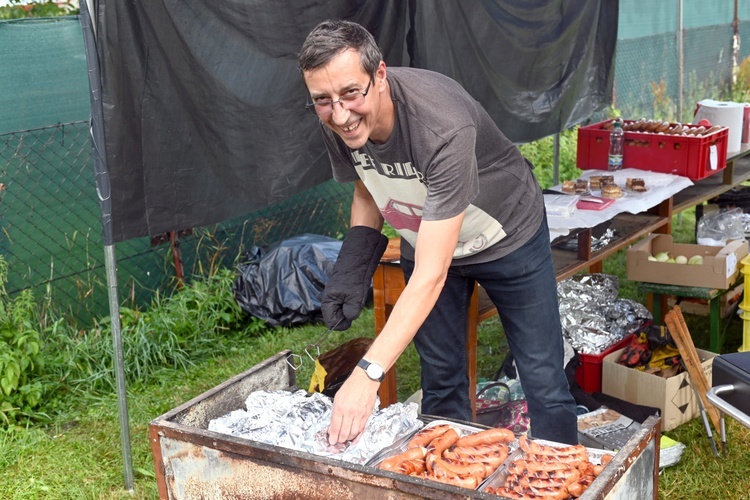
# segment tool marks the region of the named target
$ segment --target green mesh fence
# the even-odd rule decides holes
[[[89,119],[89,103],[87,67],[80,23],[76,16],[53,18],[0,21],[0,112],[0,134],[45,127],[50,125]]]
[[[0,22],[0,86],[0,182],[6,186],[0,194],[0,252],[10,264],[9,293],[31,288],[41,301],[69,314],[83,325],[109,313],[104,268],[99,208],[94,187],[88,126],[89,104],[85,57],[78,17]],[[339,236],[347,228],[352,187],[330,181],[292,198],[251,214],[176,236],[186,279],[219,266],[232,266],[251,245],[264,246],[303,232]],[[621,110],[623,117],[676,119],[680,70],[678,60],[676,0],[662,2],[620,1],[620,39],[617,44],[614,106]],[[685,3],[682,122],[691,119],[696,100],[719,97],[730,85],[732,73],[732,9],[725,7],[705,13],[692,3]],[[145,306],[156,290],[168,290],[175,282],[175,267],[169,234],[157,239],[141,238],[116,244],[119,296],[124,306]],[[742,10],[738,27],[741,39],[740,62],[750,55],[750,15],[746,1],[740,3]],[[643,15],[656,9],[659,15]]]
[[[642,1],[620,2],[620,23],[616,53],[614,98],[613,106],[621,111],[622,117],[630,119],[648,118],[687,122],[692,120],[697,102],[707,98],[718,99],[727,97],[731,89],[733,65],[733,10],[729,2],[710,6],[683,2],[682,61],[680,65],[678,37],[678,2],[673,0],[656,3]],[[750,56],[750,5],[741,1],[738,26],[741,42],[738,58],[739,63]],[[680,76],[682,77],[682,111],[678,111]],[[603,111],[593,119],[601,119],[607,114]]]
[[[54,126],[0,135],[0,180],[5,186],[0,195],[0,252],[9,264],[8,292],[12,294],[27,288],[35,290],[37,297],[85,324],[108,313],[108,300],[104,267],[99,206],[97,200],[90,157],[90,140],[88,122],[75,122]],[[176,271],[172,249],[179,249],[186,278],[207,272],[219,265],[232,266],[250,245],[264,246],[303,232],[336,236],[344,232],[348,223],[351,187],[330,181],[299,195],[241,218],[226,221],[209,228],[198,228],[187,234],[178,235],[176,245],[168,238],[139,238],[116,244],[119,296],[127,306],[141,306],[148,302],[153,292],[176,281]]]

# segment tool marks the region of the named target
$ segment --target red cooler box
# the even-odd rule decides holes
[[[630,334],[608,348],[601,353],[596,355],[579,353],[579,357],[581,364],[576,370],[575,375],[575,380],[582,389],[588,393],[601,392],[602,384],[602,361],[608,354],[628,346],[635,334]]]
[[[632,168],[679,175],[695,180],[702,179],[726,168],[728,137],[728,128],[724,127],[717,131],[706,135],[672,135],[661,133],[624,131],[625,140],[623,158],[623,168]],[[607,170],[610,130],[604,127],[612,121],[609,120],[578,128],[577,167],[583,170]],[[698,125],[684,124],[691,129],[698,129]],[[625,127],[635,120],[623,120]]]

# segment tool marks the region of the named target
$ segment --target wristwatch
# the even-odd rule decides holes
[[[362,368],[370,379],[375,381],[382,382],[385,377],[385,373],[383,369],[380,365],[361,359],[357,364],[358,367]]]

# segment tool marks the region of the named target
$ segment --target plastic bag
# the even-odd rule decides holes
[[[274,326],[287,326],[322,322],[321,305],[322,293],[335,264],[342,242],[322,235],[304,234],[283,241],[273,245],[266,250],[259,247],[253,247],[247,252],[245,260],[238,268],[238,275],[234,282],[234,296],[241,308],[254,316],[262,319]]]
[[[360,337],[352,339],[337,347],[319,356],[316,362],[316,368],[312,376],[308,392],[320,392],[332,398],[347,379],[372,344],[373,338]]]
[[[741,208],[734,208],[729,210],[711,214],[704,215],[699,221],[697,225],[697,233],[696,240],[699,245],[718,246],[725,246],[729,240],[741,240],[745,238],[743,220],[742,216],[743,212]]]
[[[513,380],[513,388],[503,381],[485,383],[482,388],[478,390],[476,398],[476,422],[488,426],[508,429],[518,434],[528,431],[530,424],[527,402],[521,391],[520,398],[516,391],[521,390],[520,384]],[[505,379],[508,383],[512,380]]]

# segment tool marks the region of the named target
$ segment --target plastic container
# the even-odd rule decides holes
[[[575,376],[575,380],[582,389],[588,393],[601,392],[602,386],[602,362],[605,356],[615,351],[626,347],[631,341],[635,334],[630,334],[608,348],[599,355],[579,353],[579,358],[581,365],[576,369]]]
[[[701,136],[679,135],[671,135],[655,133],[624,131],[624,139],[623,168],[633,168],[684,176],[694,180],[702,179],[726,168],[728,137],[729,128],[725,127],[713,133]],[[578,129],[577,167],[583,170],[607,170],[608,163],[610,131],[602,127],[610,121],[604,121]],[[699,125],[686,125],[691,129]],[[624,120],[625,125],[634,120]]]
[[[610,133],[609,144],[608,167],[608,171],[612,172],[622,170],[623,166],[624,131],[622,129],[622,124],[620,120],[615,120],[613,129]]]

